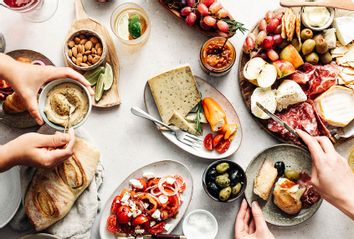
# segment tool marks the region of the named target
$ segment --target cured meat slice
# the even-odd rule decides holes
[[[311,177],[305,172],[301,172],[300,174],[300,178],[297,182],[300,186],[305,187],[307,188],[301,197],[301,200],[303,204],[303,207],[307,208],[318,202],[321,198],[320,194],[316,190],[312,184],[311,181]]]
[[[281,120],[285,122],[294,129],[301,129],[307,132],[313,136],[319,136],[320,134],[318,127],[317,117],[316,116],[312,105],[308,102],[304,102],[299,104],[291,106],[287,110],[276,114]],[[269,118],[268,123],[268,129],[273,132],[279,134],[283,138],[294,142],[298,144],[301,144],[296,136],[291,133],[282,126],[275,121]]]

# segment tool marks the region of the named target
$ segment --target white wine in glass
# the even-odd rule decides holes
[[[55,13],[57,9],[59,0],[0,0],[0,5],[1,5],[13,11],[14,11],[18,12],[22,14],[25,20],[32,22],[37,22],[37,23],[46,21],[50,19]]]

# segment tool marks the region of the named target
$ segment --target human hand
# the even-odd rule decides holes
[[[74,130],[70,129],[68,134],[57,132],[53,135],[44,135],[37,133],[31,133],[25,134],[2,146],[0,167],[0,171],[4,171],[16,165],[26,165],[41,168],[51,168],[72,156],[75,139]]]
[[[262,211],[257,202],[252,202],[252,208],[249,208],[247,203],[245,199],[243,200],[236,218],[235,227],[235,239],[274,239],[273,235],[268,228],[263,215]]]
[[[337,153],[332,143],[328,138],[323,136],[317,137],[313,137],[301,130],[296,131],[308,147],[312,157],[313,161],[311,176],[311,181],[312,183],[323,198],[335,206],[354,219],[354,186],[354,175],[346,159]]]
[[[16,61],[6,56],[2,55],[1,60],[5,59],[8,63],[6,68],[1,70],[7,72],[3,73],[4,77],[11,85],[16,93],[24,100],[26,107],[28,111],[40,126],[44,123],[39,113],[37,99],[37,95],[41,87],[46,83],[50,81],[62,78],[70,78],[78,81],[88,88],[89,91],[93,96],[94,92],[89,83],[84,76],[79,73],[68,67],[41,66],[28,64]]]

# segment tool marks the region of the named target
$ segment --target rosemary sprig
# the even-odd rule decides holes
[[[203,109],[202,106],[201,102],[199,102],[197,106],[196,117],[194,121],[195,121],[196,129],[198,134],[200,134],[202,132],[202,128],[200,120],[201,120],[201,114]]]
[[[224,19],[220,19],[226,22],[229,26],[229,32],[234,34],[238,31],[239,31],[243,34],[245,34],[246,31],[248,31],[248,29],[244,27],[244,24],[233,19],[226,18],[222,18]]]

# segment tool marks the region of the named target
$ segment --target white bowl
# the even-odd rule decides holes
[[[87,119],[91,111],[92,105],[92,100],[89,92],[87,88],[79,82],[75,80],[69,79],[61,79],[59,80],[55,80],[50,82],[46,85],[43,88],[39,96],[38,102],[39,106],[39,111],[41,116],[46,124],[55,129],[60,131],[64,131],[64,127],[63,126],[52,123],[47,117],[47,116],[44,112],[47,96],[48,92],[56,86],[65,83],[72,83],[77,85],[84,90],[85,93],[88,99],[88,110],[85,116],[82,120],[82,121],[77,124],[72,126],[73,130],[83,125]]]
[[[218,231],[218,223],[216,219],[213,214],[212,214],[208,211],[202,209],[198,209],[191,212],[184,218],[182,227],[184,235],[188,238],[196,238],[211,239],[215,239],[217,235]],[[198,235],[198,237],[197,238],[195,234],[188,234],[189,232],[187,224],[189,219],[193,214],[198,214],[206,216],[215,226],[214,231],[208,235],[211,237],[204,238],[205,235]],[[202,226],[207,226],[202,222],[200,223],[204,225]],[[193,225],[188,225],[191,227],[193,227]]]

